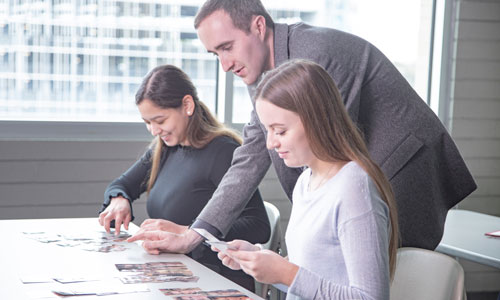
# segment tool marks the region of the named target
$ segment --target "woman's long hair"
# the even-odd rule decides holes
[[[256,97],[259,101],[268,101],[277,106],[298,114],[303,124],[312,152],[318,159],[329,162],[342,161],[353,161],[359,164],[368,174],[374,182],[382,199],[387,203],[389,210],[391,227],[389,247],[390,269],[391,278],[393,278],[396,260],[396,254],[399,243],[399,235],[396,205],[391,185],[377,164],[371,159],[367,148],[361,134],[348,115],[343,103],[339,92],[332,78],[319,64],[305,60],[292,60],[266,73],[257,88]]]
[[[171,65],[163,65],[155,68],[148,73],[144,79],[136,94],[136,105],[139,105],[143,100],[147,99],[153,102],[156,106],[166,109],[172,108],[176,109],[181,107],[185,96],[190,95],[193,99],[195,106],[194,110],[189,119],[186,131],[187,140],[192,147],[197,148],[202,148],[216,137],[223,135],[228,136],[235,140],[241,144],[241,139],[236,132],[226,127],[215,118],[204,103],[199,100],[196,89],[187,75],[182,70],[175,66]],[[152,157],[152,166],[148,181],[147,190],[149,193],[156,180],[160,167],[160,162],[162,154],[166,147],[160,137],[155,137],[150,145],[153,150]]]

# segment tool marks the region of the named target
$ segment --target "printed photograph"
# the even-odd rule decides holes
[[[115,264],[118,271],[128,275],[120,277],[120,280],[124,283],[128,284],[139,283],[159,283],[176,281],[181,282],[197,282],[200,278],[192,275],[194,274],[189,270],[186,265],[180,262],[149,262],[151,263],[137,264]]]
[[[52,243],[58,246],[75,248],[87,251],[99,252],[104,253],[125,251],[127,249],[125,240],[132,235],[125,232],[123,232],[116,236],[112,233],[108,233],[104,231],[96,231],[98,232],[84,234],[80,233],[64,233],[58,234],[42,232],[22,232],[27,238],[35,240],[39,242],[48,244]]]

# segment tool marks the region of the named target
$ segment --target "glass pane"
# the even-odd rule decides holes
[[[0,0],[0,120],[103,121],[141,121],[134,103],[136,90],[148,71],[160,64],[173,64],[185,70],[197,87],[200,98],[214,111],[215,105],[216,62],[214,57],[206,51],[198,40],[193,25],[194,14],[203,1],[199,1],[196,5],[182,5],[182,1],[172,1],[56,0],[9,1]]]
[[[382,51],[395,65],[422,98],[426,101],[428,84],[429,59],[432,13],[432,0],[407,1],[389,0],[374,1],[370,0],[312,0],[308,1],[296,0],[261,0],[276,23],[288,23],[305,22],[312,25],[334,28],[357,35],[369,41]],[[247,90],[242,88],[243,83],[239,78],[234,84],[233,123],[248,123],[252,107],[249,103],[248,96],[242,96]]]

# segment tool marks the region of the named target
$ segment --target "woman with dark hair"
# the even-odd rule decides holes
[[[108,232],[113,220],[118,233],[122,223],[126,229],[133,218],[132,211],[132,202],[140,197],[141,193],[147,192],[147,212],[151,219],[145,220],[141,226],[142,231],[161,230],[181,234],[193,222],[212,196],[222,178],[230,166],[234,149],[240,145],[241,140],[236,133],[222,125],[198,98],[196,89],[186,74],[176,66],[164,65],[155,68],[145,77],[136,95],[136,104],[148,129],[155,138],[146,152],[134,165],[108,186],[105,192],[104,203],[99,216],[99,221]],[[255,243],[262,243],[268,240],[270,233],[270,225],[260,194],[257,190],[224,239],[243,239]],[[200,245],[189,253],[191,257],[248,289],[254,291],[254,279],[240,271],[235,272],[222,265],[213,252],[204,245]],[[144,247],[147,251],[154,254],[159,253]]]
[[[395,202],[390,184],[380,169],[369,156],[367,148],[358,130],[348,115],[334,81],[322,67],[315,63],[304,60],[289,61],[266,74],[257,89],[256,111],[267,132],[267,148],[276,150],[288,167],[307,167],[300,176],[293,191],[293,206],[286,234],[288,260],[271,251],[265,250],[244,241],[231,241],[232,249],[218,255],[224,264],[234,269],[242,269],[262,283],[280,283],[288,286],[287,299],[389,299],[390,282],[395,270],[396,251],[398,246],[398,226]]]

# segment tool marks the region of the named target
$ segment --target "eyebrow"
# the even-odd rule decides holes
[[[276,127],[283,127],[286,125],[279,123],[273,123],[269,125],[269,127],[274,129]]]
[[[148,120],[147,120],[143,118],[142,119],[147,122],[148,121],[156,120],[165,116],[158,115],[160,116],[156,116]]]

